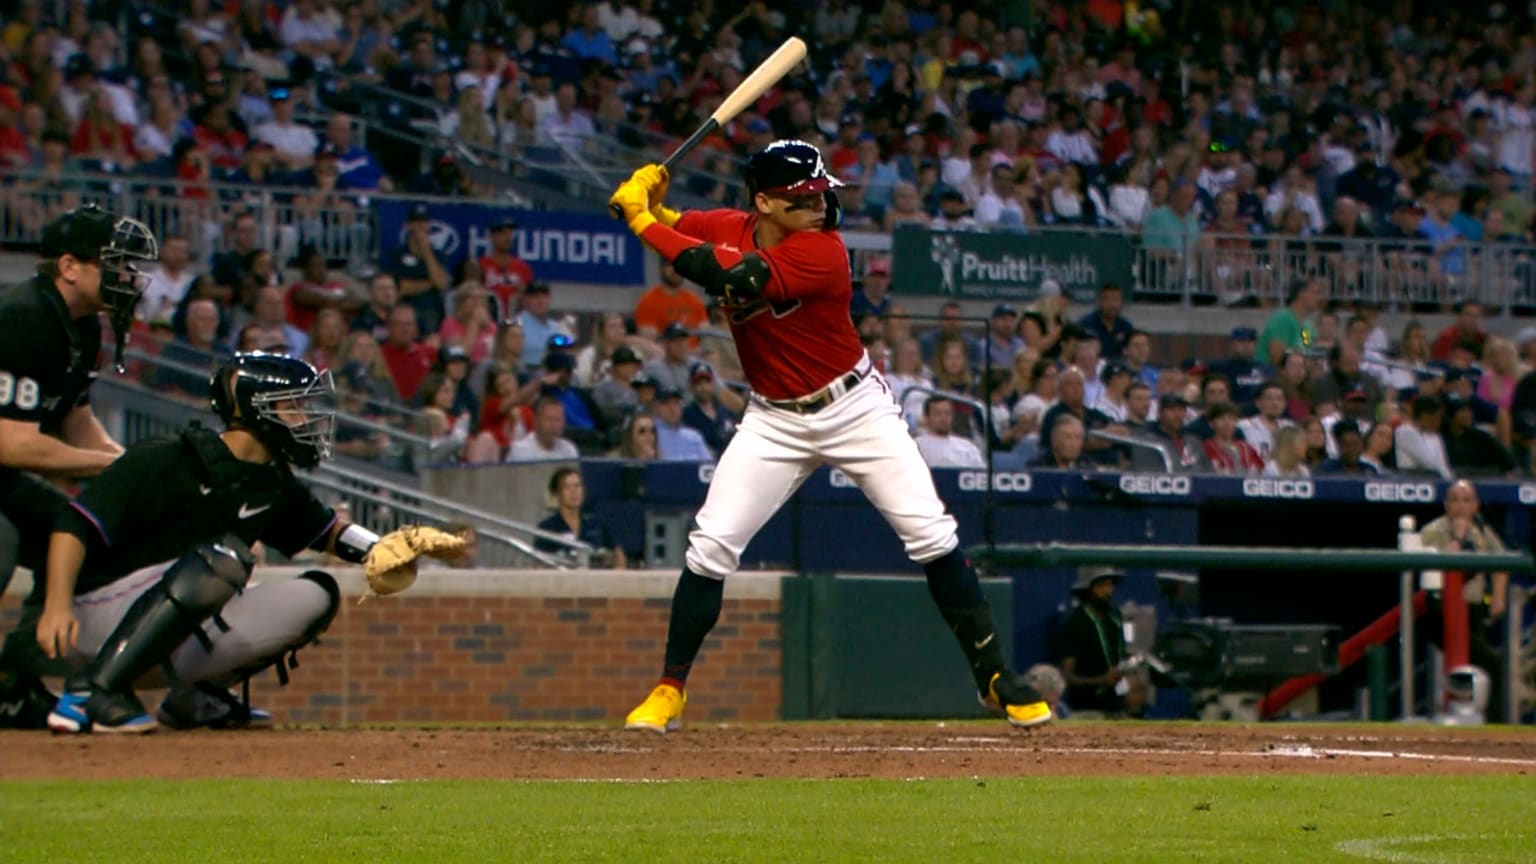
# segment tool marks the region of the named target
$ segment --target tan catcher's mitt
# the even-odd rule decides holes
[[[418,560],[424,555],[444,560],[457,559],[467,550],[467,541],[465,537],[428,526],[408,525],[383,536],[369,550],[364,561],[365,574],[372,593],[381,596],[397,593],[411,586],[416,581]]]

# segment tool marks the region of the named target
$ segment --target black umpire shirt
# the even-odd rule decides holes
[[[195,424],[175,439],[154,439],[134,445],[91,484],[60,518],[58,529],[76,535],[88,550],[75,588],[76,594],[84,594],[142,568],[182,557],[196,543],[213,542],[231,532],[249,544],[259,540],[290,557],[309,547],[323,548],[337,514],[321,502],[284,465],[248,463],[235,458],[215,432]]]
[[[0,293],[0,419],[38,424],[43,433],[58,436],[65,417],[77,406],[88,404],[88,390],[97,376],[101,347],[101,329],[98,315],[92,314],[73,320],[61,294],[50,278],[40,275]],[[8,485],[18,472],[0,465],[0,489]]]

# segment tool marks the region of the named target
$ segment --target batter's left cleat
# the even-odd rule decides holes
[[[0,689],[0,729],[29,729],[36,730],[46,728],[47,717],[58,700],[36,677],[14,678],[9,685]]]
[[[632,730],[646,730],[663,733],[681,728],[681,716],[687,700],[685,692],[669,684],[658,684],[643,702],[628,714],[624,728]]]
[[[205,728],[216,730],[269,729],[275,724],[269,712],[248,706],[233,694],[212,685],[200,683],[189,687],[176,687],[169,691],[157,709],[157,718],[162,725],[178,730]]]
[[[992,677],[986,694],[979,694],[979,700],[984,707],[1004,714],[1011,726],[1024,728],[1038,726],[1049,722],[1054,718],[1049,704],[1039,692],[1023,681],[999,672]]]
[[[154,731],[158,726],[155,718],[149,715],[140,701],[131,693],[108,693],[99,691],[64,692],[47,718],[47,727],[55,733],[66,734],[100,733],[109,734],[140,734]]]

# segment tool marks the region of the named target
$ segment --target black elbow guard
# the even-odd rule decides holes
[[[714,245],[705,243],[688,249],[678,255],[672,263],[678,273],[700,285],[711,296],[722,298],[729,305],[738,305],[752,302],[761,295],[771,274],[766,262],[754,252],[745,253],[740,261],[728,268],[721,266],[714,253]]]

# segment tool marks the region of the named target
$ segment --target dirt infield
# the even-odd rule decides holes
[[[1109,776],[1303,774],[1536,774],[1536,735],[1526,731],[1385,726],[1060,724],[1039,730],[1017,732],[999,723],[913,723],[699,724],[666,736],[593,727],[572,727],[160,733],[146,736],[51,736],[45,733],[0,733],[0,779],[237,778],[311,778],[368,781],[467,778],[517,779],[658,780],[706,778],[915,778],[1074,775]]]

